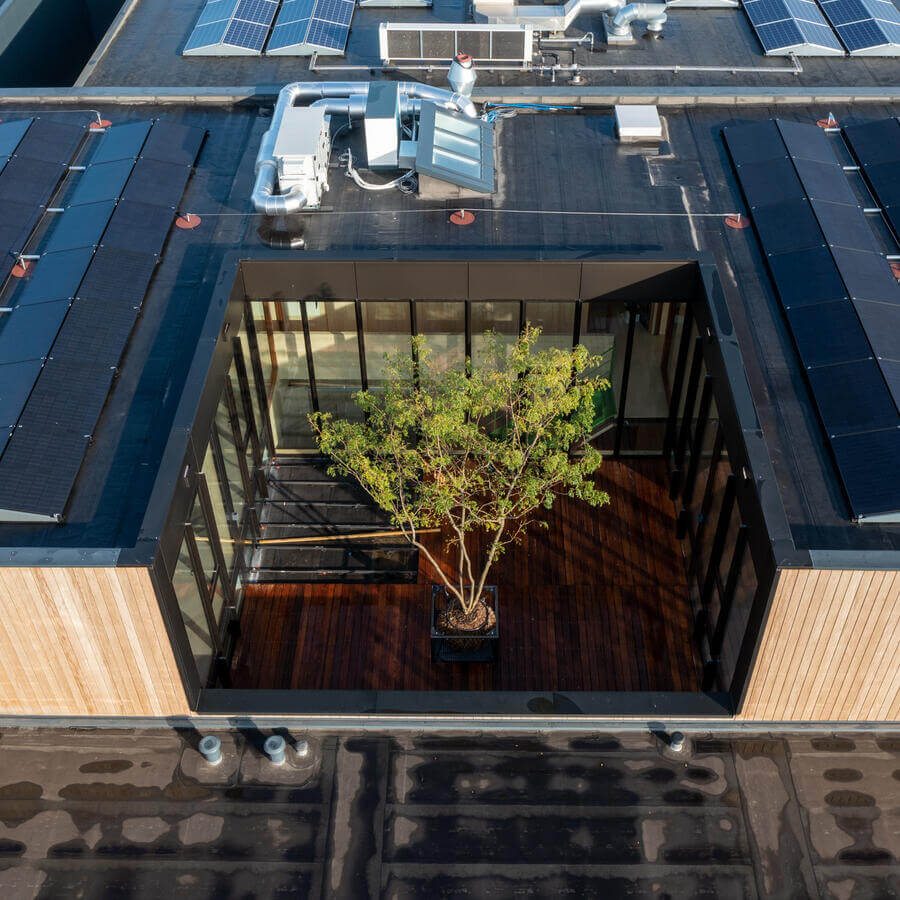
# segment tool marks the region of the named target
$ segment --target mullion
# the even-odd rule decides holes
[[[217,572],[227,575],[228,571],[221,545],[218,529],[215,519],[210,496],[207,479],[204,473],[200,472],[198,476],[198,496],[200,500],[201,508],[210,538],[211,547],[215,561]],[[223,577],[224,590],[226,606],[234,608],[234,600],[229,579]]]
[[[711,406],[713,393],[713,376],[706,375],[704,382],[698,414],[698,422],[691,450],[691,456],[682,494],[682,503],[684,507],[690,508],[692,504],[696,478],[705,440],[709,422],[709,414]]]
[[[315,373],[307,307],[305,299],[300,301],[300,305],[302,326],[307,363],[311,403],[314,412],[320,411],[318,394]]]
[[[237,413],[237,408],[230,376],[226,375],[224,390],[224,396],[229,416],[229,421],[236,450],[236,454],[245,495],[248,499],[248,504],[253,502],[255,495],[247,466],[246,455],[246,448],[241,444],[240,425]]]
[[[187,545],[195,579],[200,595],[202,605],[216,656],[220,656],[221,648],[217,625],[211,603],[211,589],[215,584],[207,581],[192,525],[188,522],[185,526],[185,541]]]
[[[748,527],[742,524],[739,528],[734,551],[730,565],[725,587],[722,595],[720,612],[710,646],[711,655],[715,658],[719,658],[724,642],[725,631],[732,608],[737,586],[749,541],[749,534]]]
[[[717,588],[719,579],[718,573],[736,497],[736,477],[732,472],[726,481],[725,492],[717,523],[716,530],[708,561],[706,574],[701,591],[701,615],[704,631],[708,632],[709,623],[708,618],[708,609],[713,590]]]
[[[251,398],[249,381],[243,351],[243,345],[239,337],[235,336],[232,340],[234,353],[234,363],[242,405],[245,411],[248,432],[244,444],[245,448],[250,445],[255,467],[262,466],[262,457],[256,422],[256,418]]]
[[[361,381],[361,388],[364,392],[368,390],[368,381],[364,332],[361,301],[357,298],[354,302],[357,334],[357,342]]]
[[[693,416],[703,360],[702,337],[696,336],[694,343],[694,351],[685,399],[682,421],[675,452],[674,466],[676,470],[680,471],[683,465],[684,457],[691,430],[690,426]]]
[[[613,454],[615,458],[620,456],[625,419],[627,396],[636,322],[636,314],[633,306],[629,306],[629,320],[625,354],[623,364],[622,380],[619,401],[619,406]]]
[[[691,304],[686,304],[682,333],[679,345],[665,434],[664,441],[663,455],[668,459],[673,452],[676,434],[676,427],[678,410],[680,403],[690,346],[691,329],[693,324],[693,308]]]
[[[268,396],[259,350],[258,333],[253,320],[252,309],[249,301],[245,301],[244,316],[250,354],[251,367],[253,375],[253,388],[255,388],[262,418],[260,436],[267,449],[269,456],[274,456],[274,438],[269,417]]]

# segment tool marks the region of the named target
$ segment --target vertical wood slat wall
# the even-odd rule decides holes
[[[888,721],[900,719],[900,571],[829,570],[781,570],[776,589],[738,718],[752,720],[857,720]]]
[[[148,716],[188,714],[189,708],[147,568],[55,568],[1,567],[0,572],[0,714]]]

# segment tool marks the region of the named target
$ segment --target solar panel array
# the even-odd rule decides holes
[[[285,0],[280,11],[266,49],[267,55],[310,55],[314,52],[324,55],[342,54],[345,50],[355,6],[355,0]]]
[[[201,129],[164,122],[140,122],[109,128],[67,201],[66,209],[54,219],[33,275],[12,296],[13,310],[0,318],[0,365],[12,375],[0,384],[0,411],[13,428],[0,458],[0,519],[60,520],[153,274],[205,134]]]
[[[774,120],[726,128],[723,133],[804,369],[854,516],[859,520],[900,515],[900,479],[895,478],[897,460],[900,456],[900,288],[881,252],[873,232],[823,131],[814,125]]]
[[[900,12],[891,0],[820,0],[821,7],[840,39],[851,55],[900,55]]]
[[[841,44],[827,23],[818,5],[810,0],[743,0],[744,9],[762,45],[766,55],[843,55]]]
[[[845,127],[844,132],[853,153],[896,238],[900,243],[900,121],[896,117],[866,124]]]
[[[257,55],[261,53],[278,6],[277,0],[208,0],[182,52],[183,56],[202,56]]]

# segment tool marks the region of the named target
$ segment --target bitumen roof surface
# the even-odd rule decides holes
[[[309,70],[310,57],[182,57],[181,52],[202,9],[202,0],[125,0],[120,26],[84,69],[77,83],[86,86],[207,86],[275,84],[301,80],[379,78],[443,81],[448,62],[437,60],[433,76],[414,63],[400,63],[384,72],[379,50],[378,26],[382,22],[472,23],[469,5],[461,0],[434,0],[433,9],[356,8],[344,57],[319,57],[314,73]],[[566,33],[571,39],[593,32],[597,39],[592,52],[586,44],[571,52],[571,46],[546,44],[562,64],[589,67],[583,74],[588,85],[609,86],[722,85],[728,87],[783,87],[810,86],[897,87],[896,58],[822,57],[801,59],[799,73],[786,57],[765,57],[743,8],[689,9],[674,7],[670,11],[660,39],[647,35],[643,24],[633,24],[634,43],[606,46],[602,14],[586,14],[577,18]],[[509,62],[496,64],[508,71],[490,71],[487,62],[479,65],[479,85],[536,85],[548,87],[565,82],[565,74],[553,79],[549,73],[511,71]],[[678,72],[646,68],[678,66]],[[715,67],[718,71],[702,71],[694,67]],[[555,61],[548,54],[547,65]]]
[[[288,743],[286,763],[276,767],[260,750],[271,729],[213,730],[222,740],[223,760],[213,767],[197,751],[200,734],[192,729],[68,728],[5,728],[0,731],[0,895],[11,898],[257,898],[506,898],[510,897],[815,898],[886,900],[900,893],[898,818],[900,735],[883,733],[691,733],[682,752],[674,752],[664,732],[513,734],[350,733],[281,731]],[[302,758],[293,749],[305,739],[309,750]]]

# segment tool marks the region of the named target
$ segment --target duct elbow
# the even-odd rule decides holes
[[[262,159],[257,164],[257,173],[256,180],[251,197],[251,201],[256,212],[272,217],[294,214],[302,210],[307,204],[307,197],[299,185],[294,185],[286,192],[282,194],[274,194],[274,188],[276,177],[276,166],[274,160],[268,159]]]
[[[667,20],[666,3],[650,3],[636,2],[627,4],[618,10],[609,27],[612,34],[621,37],[629,34],[631,22],[642,21],[646,23],[649,31],[661,31],[663,25]]]

